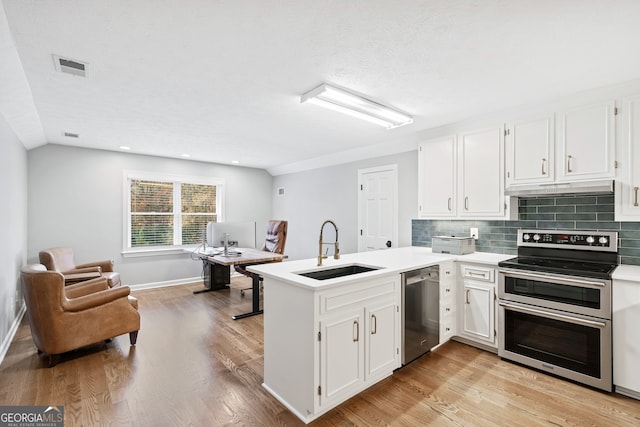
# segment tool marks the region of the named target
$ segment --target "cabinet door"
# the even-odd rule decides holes
[[[494,308],[494,287],[470,282],[465,282],[463,290],[463,319],[462,332],[469,338],[490,343],[494,343],[494,323],[495,319]]]
[[[528,184],[550,182],[554,179],[553,167],[554,125],[553,115],[517,122],[507,125],[506,130],[506,140],[505,144],[507,167],[507,181],[508,185]]]
[[[321,374],[321,395],[320,406],[324,406],[334,400],[339,399],[350,392],[354,388],[359,388],[364,381],[364,327],[362,311],[358,311],[324,320],[320,322],[321,340],[320,370]]]
[[[419,145],[419,217],[448,217],[456,214],[456,200],[455,196],[456,182],[456,136],[451,136],[440,139],[424,142]]]
[[[638,326],[640,322],[640,283],[624,281],[614,281],[613,287],[612,304],[613,311],[612,316],[613,360],[613,382],[616,387],[622,387],[640,394],[640,369],[638,369],[638,361],[640,361],[640,340],[638,340]]]
[[[399,355],[399,348],[397,342],[396,332],[398,324],[398,308],[393,300],[387,303],[368,308],[366,311],[367,324],[367,338],[366,349],[367,359],[365,380],[381,375],[385,375],[394,369],[398,367]]]
[[[497,127],[462,133],[459,137],[458,165],[461,180],[460,187],[461,202],[460,215],[478,217],[488,216],[497,217],[503,217],[505,213],[504,202],[504,164],[503,127]]]
[[[620,179],[616,179],[616,221],[640,221],[640,94],[622,99],[621,108],[621,114],[619,118],[621,125],[621,132],[619,156],[620,162]]]
[[[610,178],[614,176],[615,146],[615,100],[581,107],[558,113],[557,124],[558,128],[557,139],[559,153],[556,165],[559,181],[570,181],[599,178]]]

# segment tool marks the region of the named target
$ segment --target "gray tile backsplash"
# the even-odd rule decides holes
[[[619,252],[621,263],[640,265],[640,222],[614,222],[614,195],[609,193],[597,194],[562,195],[529,197],[519,197],[518,202],[518,221],[423,220],[415,218],[412,222],[412,245],[431,247],[431,237],[441,235],[468,236],[470,227],[478,227],[479,238],[476,242],[476,251],[510,254],[516,254],[516,245],[517,229],[522,228],[575,229],[602,230],[617,231],[619,235]]]

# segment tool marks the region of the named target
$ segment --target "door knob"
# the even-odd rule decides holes
[[[386,242],[386,247],[390,248],[392,246],[392,242],[390,240]]]

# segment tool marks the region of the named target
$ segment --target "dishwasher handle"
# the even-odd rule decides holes
[[[425,271],[418,275],[414,275],[406,278],[405,283],[406,286],[411,286],[423,282],[427,280],[438,280],[438,271]]]

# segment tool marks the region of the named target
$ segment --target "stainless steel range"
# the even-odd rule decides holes
[[[564,230],[518,230],[518,256],[499,263],[499,280],[498,284],[500,337],[498,351],[500,357],[608,391],[612,391],[611,290],[611,275],[618,264],[617,243],[618,237],[616,232]]]

